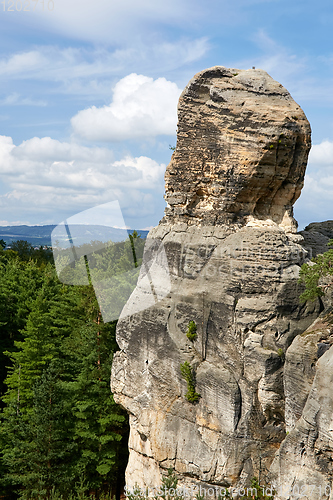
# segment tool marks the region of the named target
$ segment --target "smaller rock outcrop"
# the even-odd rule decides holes
[[[328,244],[329,240],[333,239],[333,220],[328,220],[328,221],[312,223],[306,226],[304,230],[298,233],[303,236],[304,240],[303,245],[308,251],[309,255],[309,258],[314,257],[325,252],[329,249]]]

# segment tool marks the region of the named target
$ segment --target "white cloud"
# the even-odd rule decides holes
[[[296,101],[301,103],[306,101],[319,102],[325,102],[325,106],[331,105],[333,100],[333,93],[332,78],[327,79],[323,74],[323,64],[321,56],[316,56],[300,55],[298,50],[294,50],[269,36],[265,29],[258,29],[252,37],[252,41],[257,45],[259,52],[250,58],[242,59],[237,62],[233,61],[232,66],[242,68],[249,68],[253,66],[266,71],[275,79],[283,84],[289,91]]]
[[[329,165],[333,166],[333,142],[328,140],[324,140],[319,144],[312,146],[309,157],[309,163],[316,165]]]
[[[15,54],[9,57],[0,60],[0,75],[6,77],[11,77],[19,75],[24,75],[26,79],[33,73],[40,69],[48,62],[44,55],[41,51],[33,50],[34,51],[29,51]]]
[[[0,227],[9,226],[10,226],[29,225],[29,221],[22,220],[16,221],[14,221],[0,220]]]
[[[132,73],[119,81],[114,88],[113,100],[110,105],[100,108],[94,107],[81,111],[70,120],[75,134],[87,140],[102,141],[116,141],[143,138],[161,135],[172,135],[176,134],[177,118],[177,102],[181,92],[175,83],[168,81],[164,78],[153,79],[149,77]]]
[[[19,94],[15,92],[9,95],[5,98],[1,100],[0,101],[0,105],[6,106],[6,105],[10,106],[14,105],[35,106],[40,106],[45,107],[47,104],[47,102],[42,100],[35,100],[31,98],[23,97]]]
[[[0,196],[0,207],[14,213],[28,213],[55,214],[65,210],[77,212],[95,205],[118,199],[126,213],[138,216],[154,212],[154,200],[151,192],[162,191],[165,166],[147,157],[126,157],[121,160],[114,160],[113,153],[106,148],[89,148],[73,143],[60,142],[47,137],[30,139],[15,147],[10,137],[0,136],[0,172],[3,182],[9,187],[6,193]]]
[[[231,2],[227,0],[210,0],[206,2],[199,0],[170,0],[166,1],[146,0],[94,0],[93,4],[87,1],[77,2],[77,0],[54,0],[54,8],[52,12],[48,12],[48,6],[51,0],[45,0],[44,12],[40,2],[34,12],[25,13],[25,18],[32,28],[37,30],[41,28],[47,32],[63,35],[67,38],[77,39],[95,43],[112,44],[120,45],[124,43],[134,44],[145,38],[150,38],[152,43],[156,42],[161,33],[170,30],[181,29],[186,32],[192,29],[200,29],[205,28],[206,32],[210,30],[212,26],[218,26],[220,31],[223,26],[232,24],[238,26],[243,24],[248,14],[249,7],[265,3],[281,3],[281,0],[235,0]],[[22,17],[23,12],[15,12],[11,17]]]
[[[268,35],[264,29],[259,29],[253,37],[253,40],[262,52],[262,54],[240,62],[241,67],[250,67],[254,66],[268,72],[272,77],[285,82],[295,76],[297,76],[299,81],[299,74],[305,70],[307,66],[307,62],[305,58],[301,58],[299,54],[291,52],[289,48],[286,48]]]
[[[192,2],[188,0],[169,0],[165,2],[156,2],[156,0],[124,0],[120,1],[100,0],[94,0],[93,5],[89,2],[78,2],[74,0],[55,0],[53,12],[47,12],[48,1],[45,0],[45,11],[37,8],[30,16],[29,20],[37,26],[41,24],[53,33],[62,34],[68,37],[95,42],[112,43],[121,43],[130,39],[140,39],[142,34],[153,31],[158,31],[157,24],[177,26],[197,18],[196,9],[192,9]]]
[[[304,186],[301,196],[295,205],[295,214],[300,223],[301,227],[312,221],[321,221],[333,218],[333,142],[326,140],[318,144],[312,146],[309,157],[309,161],[305,178]]]
[[[92,87],[95,85],[97,93],[100,89],[100,80],[124,73],[129,66],[138,69],[163,73],[197,60],[204,56],[209,49],[208,39],[204,37],[195,39],[182,38],[173,42],[157,41],[153,43],[146,43],[139,41],[131,46],[124,45],[120,48],[110,50],[101,47],[90,49],[82,47],[73,47],[61,48],[53,45],[39,46],[38,49],[13,54],[0,59],[0,77],[8,79],[37,79],[41,81],[63,82],[64,83],[85,81],[89,80]],[[110,82],[108,88],[110,91]]]

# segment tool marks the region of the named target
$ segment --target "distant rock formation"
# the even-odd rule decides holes
[[[299,233],[303,236],[304,240],[302,244],[305,249],[309,252],[309,256],[314,257],[327,251],[329,248],[327,244],[333,237],[333,220],[322,222],[317,222],[309,224],[304,230]]]
[[[292,215],[292,206],[300,194],[310,145],[310,126],[303,112],[285,89],[262,70],[242,70],[214,67],[199,73],[191,80],[180,98],[177,146],[166,172],[166,199],[169,205],[160,224],[149,233],[148,242],[161,241],[167,257],[170,289],[151,306],[152,284],[163,287],[162,278],[152,276],[148,269],[151,250],[147,251],[137,287],[118,322],[117,337],[120,350],[115,356],[112,368],[112,390],[116,401],[126,408],[130,416],[129,461],[126,474],[127,486],[158,486],[167,468],[174,467],[182,486],[240,486],[248,484],[253,476],[259,476],[262,483],[294,480],[302,474],[278,450],[286,449],[292,458],[297,446],[292,433],[300,424],[306,403],[313,422],[316,414],[313,410],[317,396],[324,397],[324,386],[328,379],[315,375],[318,363],[327,372],[328,347],[317,364],[318,356],[301,335],[319,315],[323,307],[321,302],[300,304],[299,268],[307,258],[302,235],[295,234],[296,224]],[[195,374],[195,389],[202,397],[193,404],[186,399],[187,387],[179,366],[186,361],[190,364]],[[185,335],[190,321],[197,325],[197,339],[192,341]],[[329,474],[320,462],[316,485],[324,484]],[[313,341],[328,345],[321,333]],[[313,467],[310,458],[306,467]]]

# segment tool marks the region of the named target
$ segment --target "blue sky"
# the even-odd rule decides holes
[[[176,105],[181,91],[193,75],[204,68],[216,65],[245,69],[255,66],[265,70],[286,87],[305,112],[311,124],[313,143],[303,192],[294,209],[300,228],[313,221],[333,219],[333,51],[332,38],[333,9],[331,1],[285,0],[169,0],[165,3],[154,0],[81,0],[17,0],[4,0],[0,7],[0,225],[27,224],[55,224],[79,212],[118,199],[127,227],[145,228],[156,225],[163,215],[164,172],[172,154],[168,146],[176,143]]]

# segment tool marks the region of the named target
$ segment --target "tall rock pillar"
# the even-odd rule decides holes
[[[158,486],[167,468],[173,466],[183,486],[204,485],[227,486],[245,484],[255,475],[265,479],[275,454],[286,435],[283,374],[285,354],[295,337],[307,328],[319,313],[318,304],[299,305],[298,272],[307,255],[297,234],[292,208],[301,192],[310,144],[310,126],[303,112],[286,89],[262,70],[239,70],[216,66],[199,73],[188,83],[179,100],[177,146],[165,174],[167,207],[161,223],[148,234],[146,258],[137,286],[117,325],[117,338],[120,349],[112,364],[112,387],[115,400],[128,410],[130,417],[129,461],[125,478],[129,486]],[[187,361],[195,375],[195,391],[201,396],[195,403],[187,399],[187,385],[179,367]],[[156,280],[148,264],[155,242],[164,255],[163,273],[156,272]],[[196,323],[197,337],[192,341],[186,336],[190,321]],[[164,287],[165,293],[156,293]]]

